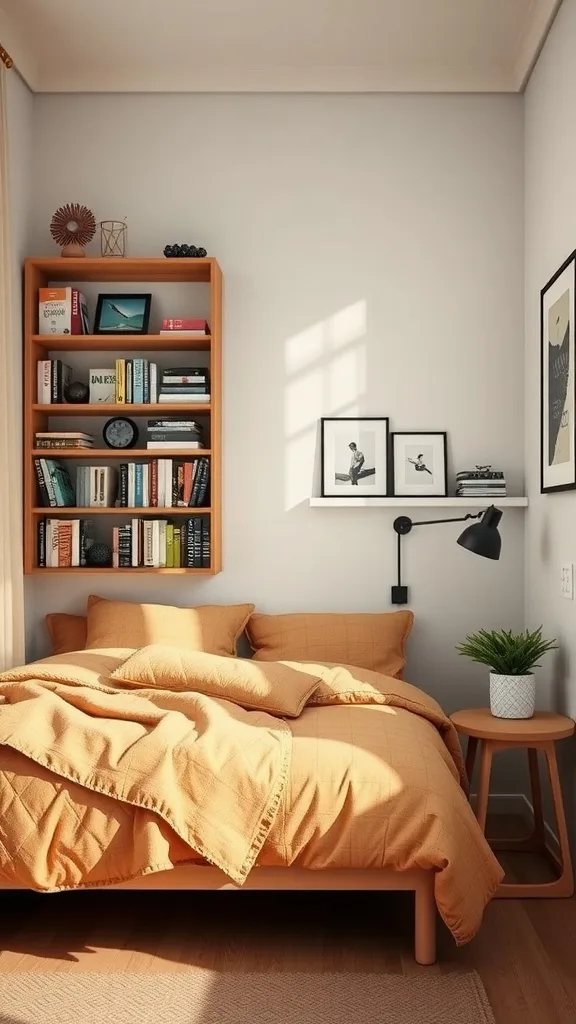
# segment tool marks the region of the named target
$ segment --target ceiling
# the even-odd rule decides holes
[[[332,91],[521,92],[562,0],[29,0],[27,0],[0,0],[0,39],[33,89],[44,92],[115,91]]]

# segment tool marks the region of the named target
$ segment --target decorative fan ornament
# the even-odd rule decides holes
[[[53,215],[50,226],[50,232],[56,243],[62,246],[61,257],[85,257],[84,247],[92,240],[96,230],[96,225],[93,213],[85,206],[74,203],[62,206]]]

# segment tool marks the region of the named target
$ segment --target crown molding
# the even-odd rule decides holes
[[[12,73],[15,69],[33,92],[40,91],[40,84],[37,61],[26,40],[23,30],[0,8],[0,39],[4,47],[10,55],[14,62],[14,67],[11,71]]]
[[[532,0],[527,27],[521,40],[514,66],[514,77],[517,91],[523,93],[531,76],[563,0]]]

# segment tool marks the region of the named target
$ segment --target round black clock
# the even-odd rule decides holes
[[[131,419],[124,417],[113,417],[105,423],[103,430],[103,439],[108,447],[120,450],[125,449],[129,449],[135,447],[138,441],[138,429],[135,423]]]

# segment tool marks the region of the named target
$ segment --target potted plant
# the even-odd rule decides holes
[[[535,679],[531,669],[540,667],[538,663],[544,654],[556,648],[555,640],[545,640],[542,636],[542,626],[536,630],[514,633],[510,630],[481,630],[466,637],[463,643],[457,646],[459,654],[490,667],[490,709],[493,716],[500,718],[525,719],[533,716],[535,707]]]

